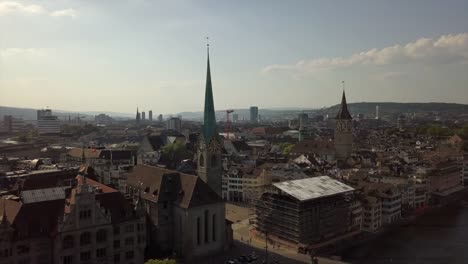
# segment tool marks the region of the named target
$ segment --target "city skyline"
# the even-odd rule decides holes
[[[341,92],[341,80],[346,80],[347,102],[434,102],[468,103],[466,90],[468,63],[468,19],[462,11],[468,9],[468,3],[461,1],[442,3],[428,1],[403,4],[363,1],[359,4],[344,3],[339,6],[325,2],[303,3],[292,6],[281,2],[229,3],[181,1],[156,3],[144,1],[86,3],[81,1],[21,1],[0,1],[0,29],[10,35],[0,45],[0,106],[61,109],[71,111],[107,111],[134,113],[137,105],[142,109],[163,113],[173,113],[202,110],[204,88],[205,36],[210,36],[213,89],[216,110],[232,108],[247,108],[255,104],[262,108],[317,108],[338,104]]]

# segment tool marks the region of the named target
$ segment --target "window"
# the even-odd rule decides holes
[[[134,252],[132,251],[128,251],[125,253],[125,257],[127,260],[132,259],[133,259],[134,255]]]
[[[212,217],[212,224],[211,222],[212,228],[212,240],[215,241],[216,241],[216,214],[213,214]]]
[[[197,217],[197,245],[200,245],[200,217]]]
[[[199,165],[200,167],[204,167],[204,156],[202,153],[199,158]]]
[[[165,201],[163,203],[163,208],[166,209],[168,208],[168,203],[169,202]]]
[[[120,263],[120,254],[115,254],[114,257],[114,263]]]
[[[103,229],[101,229],[97,232],[96,237],[96,241],[99,243],[105,242],[107,239],[107,231]]]
[[[80,255],[80,261],[87,261],[91,259],[91,252],[89,251],[85,251],[87,252],[81,252]]]
[[[12,249],[10,248],[8,249],[6,249],[0,250],[0,258],[4,258],[2,257],[6,258],[12,256]]]
[[[120,248],[120,240],[114,240],[113,245],[115,246],[113,247],[117,249]]]
[[[91,218],[91,210],[87,209],[89,210],[81,210],[79,213],[79,219],[82,220],[83,220]]]
[[[134,238],[133,237],[129,237],[125,239],[125,244],[126,246],[131,245],[135,244],[134,243]]]
[[[67,235],[63,240],[62,244],[63,248],[63,249],[67,249],[75,247],[74,246],[74,240],[72,236],[71,235]]]
[[[96,250],[96,257],[98,258],[102,258],[106,256],[106,248],[100,248]]]
[[[209,242],[209,238],[208,234],[209,226],[208,220],[209,220],[208,210],[205,210],[204,215],[204,239],[205,243],[208,243]]]
[[[91,234],[89,232],[85,232],[80,235],[80,245],[82,246],[87,245],[91,243]]]
[[[63,259],[63,264],[72,264],[73,262],[73,256],[64,256]]]
[[[132,224],[125,226],[125,232],[128,233],[135,231],[134,230],[134,225]]]
[[[17,254],[20,255],[29,253],[30,248],[29,247],[28,245],[18,245],[17,248]]]
[[[115,235],[116,235],[120,234],[120,230],[119,226],[115,226],[113,229],[114,236]]]

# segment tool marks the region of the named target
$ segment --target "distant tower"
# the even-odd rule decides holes
[[[380,118],[379,107],[377,104],[376,109],[375,119],[379,120]]]
[[[139,124],[140,122],[140,114],[137,106],[136,120],[136,123]]]
[[[207,45],[207,51],[208,55],[207,64],[207,72],[205,94],[204,119],[202,130],[197,153],[198,163],[198,176],[204,181],[220,196],[222,195],[222,167],[221,152],[222,142],[218,134],[216,122],[211,77],[209,55],[209,45]]]
[[[149,113],[149,122],[152,122],[152,118],[153,120],[152,115],[152,110],[149,110],[148,115]]]
[[[144,122],[146,119],[146,113],[143,111],[141,114],[141,118]]]
[[[259,119],[258,114],[258,107],[256,106],[251,106],[250,109],[250,122],[253,123],[257,123]]]
[[[304,138],[305,128],[307,122],[309,117],[308,116],[306,113],[300,113],[298,114],[299,126],[299,141],[303,141]]]
[[[344,88],[343,86],[343,91],[341,105],[339,110],[336,116],[336,124],[334,140],[335,150],[337,160],[346,160],[351,155],[352,151],[353,138],[352,131],[352,117],[348,110]],[[344,87],[344,81],[343,84]]]

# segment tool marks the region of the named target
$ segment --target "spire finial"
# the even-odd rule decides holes
[[[345,90],[345,82],[343,79],[342,84],[343,93]]]

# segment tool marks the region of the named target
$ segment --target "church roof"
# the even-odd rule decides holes
[[[343,91],[341,105],[339,110],[336,116],[336,119],[352,119],[352,118],[348,110],[347,105],[345,93],[344,89]]]
[[[202,180],[198,176],[186,174],[158,167],[146,165],[137,165],[127,180],[128,185],[141,189],[141,197],[154,202],[157,203],[161,201],[170,201],[174,204],[179,206],[182,208],[189,208],[203,206],[222,202],[223,200]]]

